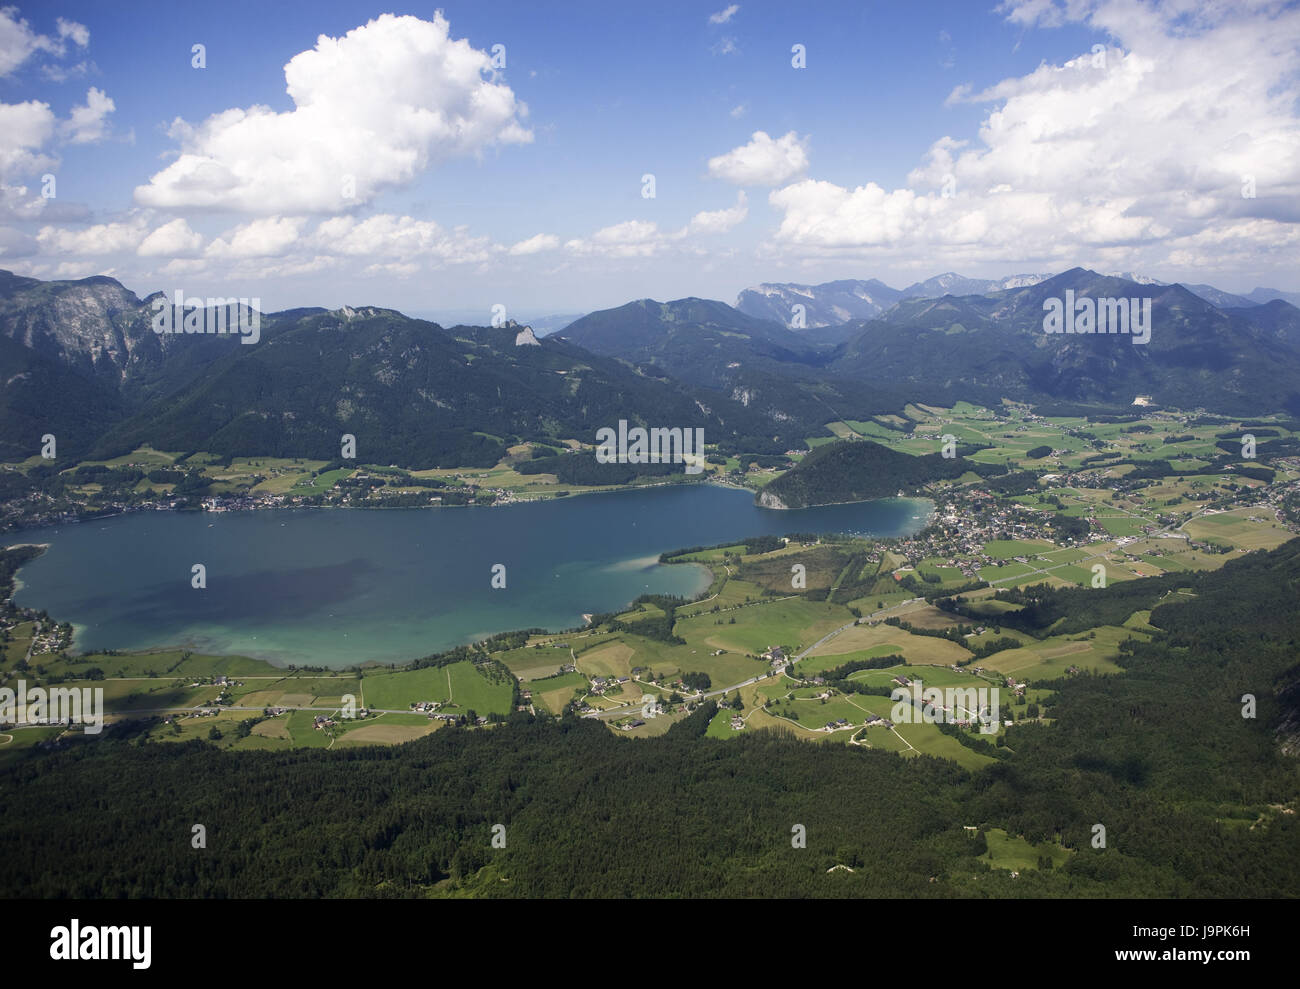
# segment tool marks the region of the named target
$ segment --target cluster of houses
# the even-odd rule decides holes
[[[314,728],[317,730],[327,729],[334,726],[336,723],[333,719],[323,715],[317,715],[314,719]]]
[[[241,495],[229,495],[204,498],[201,502],[202,510],[210,512],[223,512],[253,509],[265,506],[268,500],[273,499],[272,504],[283,504],[285,496],[263,496]]]
[[[601,695],[616,686],[630,682],[630,677],[607,678],[602,676],[594,676],[590,682],[590,692],[599,695]]]
[[[212,685],[227,688],[243,686],[243,681],[237,681],[224,675],[219,675],[209,678],[200,678],[189,684],[190,687],[197,687],[211,684]]]
[[[38,655],[44,653],[58,653],[71,645],[72,631],[71,626],[66,624],[57,624],[50,620],[43,623],[38,621],[30,651],[30,655]],[[14,625],[4,624],[5,629],[11,629]]]
[[[893,722],[874,714],[868,714],[863,722],[866,727],[876,727],[893,728]],[[852,723],[847,719],[841,718],[826,722],[821,730],[831,732],[853,727]]]
[[[1087,537],[1076,540],[1064,539],[1047,524],[1054,514],[1051,510],[1013,502],[999,502],[992,493],[978,489],[961,489],[944,493],[943,504],[932,521],[932,526],[926,537],[901,540],[896,548],[912,563],[937,556],[948,567],[957,569],[967,579],[978,579],[980,568],[1003,563],[1002,559],[985,552],[984,545],[989,541],[1002,539],[1031,540],[1039,539],[1060,545],[1082,544],[1103,533],[1096,521]],[[983,517],[972,507],[989,505],[987,516]],[[908,567],[893,571],[897,580],[912,569]],[[1066,483],[1075,483],[1073,476],[1065,476]]]
[[[430,720],[438,720],[447,723],[457,723],[460,719],[459,715],[448,713],[439,713],[443,702],[433,701],[420,701],[410,704],[414,712],[426,714]],[[486,719],[480,719],[481,724]],[[527,696],[532,696],[529,692]]]
[[[771,646],[765,652],[760,655],[760,659],[767,661],[774,670],[783,667],[788,664],[788,659],[782,648],[778,646]]]

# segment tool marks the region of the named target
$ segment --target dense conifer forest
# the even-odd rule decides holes
[[[939,452],[917,456],[910,455],[870,441],[856,440],[830,443],[818,447],[804,457],[794,468],[767,484],[757,497],[764,504],[779,502],[786,508],[802,508],[814,505],[850,502],[893,496],[900,490],[913,490],[935,480],[957,478],[969,470],[986,477],[1006,472],[1006,467],[978,463],[959,456],[945,457]]]

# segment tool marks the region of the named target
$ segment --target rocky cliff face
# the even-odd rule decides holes
[[[127,407],[138,406],[191,382],[215,361],[230,355],[230,339],[223,336],[154,333],[152,300],[161,296],[157,293],[142,300],[111,277],[98,276],[81,280],[42,282],[0,270],[0,335],[54,366],[119,394]]]
[[[780,510],[788,510],[789,506],[776,494],[766,491],[762,491],[758,493],[757,504],[761,507]]]
[[[113,385],[120,385],[141,349],[155,354],[160,346],[150,329],[147,305],[113,279],[98,277],[72,282],[41,283],[25,279],[7,279],[0,294],[0,333],[46,357],[52,358],[86,376],[110,380]]]

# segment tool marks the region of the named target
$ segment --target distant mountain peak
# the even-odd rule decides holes
[[[1106,277],[1118,278],[1133,282],[1137,284],[1161,286],[1171,284],[1139,273],[1129,271],[1127,272],[1105,272]]]
[[[361,318],[369,318],[378,315],[380,311],[372,307],[354,307],[345,305],[331,313],[345,320],[351,320]]]

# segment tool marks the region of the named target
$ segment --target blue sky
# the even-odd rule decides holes
[[[728,300],[755,282],[873,276],[898,286],[948,269],[979,277],[1087,266],[1247,290],[1261,284],[1295,290],[1300,152],[1295,101],[1296,8],[1247,0],[1190,17],[1174,5],[1026,0],[1004,4],[784,3],[536,4],[479,2],[428,7],[347,3],[107,4],[57,1],[8,9],[0,36],[0,114],[24,114],[0,141],[0,266],[46,278],[111,273],[142,294],[155,289],[263,296],[268,308],[373,303],[414,311],[582,312],[638,298],[698,295]],[[469,107],[460,133],[429,124],[429,114]],[[207,121],[267,106],[257,126]],[[356,172],[358,195],[337,201],[330,190]],[[300,64],[298,102],[286,92],[286,63]],[[325,35],[334,62],[302,60]],[[58,179],[55,199],[38,197],[45,174]],[[792,45],[806,45],[806,68],[791,67]],[[206,46],[206,68],[191,67],[193,44]],[[505,45],[505,69],[487,66],[496,45]],[[644,174],[655,175],[655,198],[642,196]],[[464,58],[481,60],[483,72],[455,67]]]

